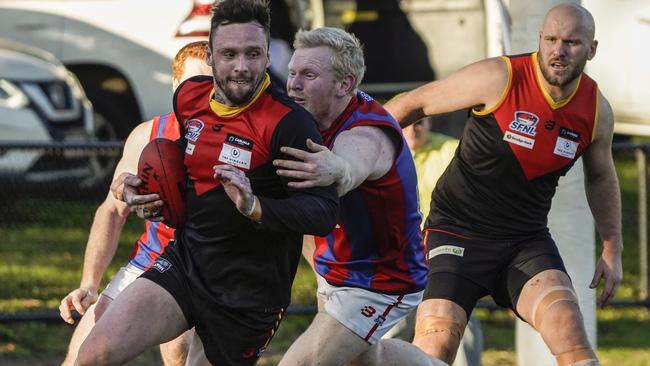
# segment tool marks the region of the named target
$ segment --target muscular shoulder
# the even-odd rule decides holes
[[[136,126],[131,132],[126,140],[124,149],[137,149],[141,151],[148,142],[149,142],[152,128],[153,128],[153,119],[145,121]]]
[[[342,132],[341,132],[334,142],[332,150],[336,155],[348,161],[348,163],[360,162],[369,168],[368,174],[367,178],[371,180],[377,179],[385,175],[392,165],[399,150],[399,145],[396,143],[393,132],[386,127],[372,126],[358,126]]]
[[[477,105],[483,105],[487,110],[498,102],[501,97],[508,87],[511,76],[511,67],[507,57],[496,57],[494,58],[489,58],[468,66],[468,69],[466,81],[474,83],[476,89],[475,93],[479,96],[481,102]]]

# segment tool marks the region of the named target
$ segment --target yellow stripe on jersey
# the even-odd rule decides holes
[[[558,109],[564,106],[569,103],[578,90],[582,79],[582,73],[577,82],[573,91],[565,98],[557,102],[553,100],[553,99],[543,86],[544,85],[538,72],[538,68],[537,51],[532,56],[533,69],[538,86],[544,97],[547,102],[552,109]]]
[[[267,73],[265,76],[262,87],[258,91],[256,95],[245,105],[236,107],[228,106],[217,101],[214,98],[215,90],[214,92],[214,88],[210,94],[209,104],[212,110],[217,116],[224,118],[228,118],[233,117],[237,115],[245,110],[257,100],[270,83],[270,77]]]

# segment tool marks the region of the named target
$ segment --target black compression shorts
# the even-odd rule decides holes
[[[190,328],[194,327],[202,342],[207,359],[215,365],[254,365],[265,350],[278,328],[285,309],[236,309],[216,304],[206,304],[205,297],[200,294],[206,289],[199,289],[191,288],[185,274],[186,270],[176,254],[177,244],[169,247],[142,276],[158,284],[172,295],[181,308]]]
[[[516,306],[522,287],[535,275],[545,270],[556,269],[567,273],[556,245],[548,233],[518,241],[505,241],[476,239],[460,234],[452,228],[445,227],[445,230],[427,229],[425,237],[427,248],[427,257],[429,265],[429,276],[423,300],[438,298],[450,300],[463,307],[469,317],[478,300],[487,295],[491,295],[497,304],[512,309],[517,315]]]

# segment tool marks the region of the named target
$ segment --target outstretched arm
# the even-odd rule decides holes
[[[599,94],[600,107],[598,124],[594,140],[583,156],[585,176],[585,186],[587,199],[603,242],[603,251],[597,264],[595,273],[590,287],[595,288],[603,278],[605,286],[597,303],[603,308],[614,296],[622,279],[622,264],[621,257],[623,246],[621,228],[621,206],[620,191],[612,156],[611,148],[613,129],[613,115],[611,107],[605,98]]]
[[[288,183],[291,187],[302,188],[321,186],[336,184],[339,197],[343,195],[357,187],[367,179],[377,179],[386,174],[392,165],[396,154],[396,148],[388,136],[381,128],[372,126],[359,126],[343,132],[338,135],[331,152],[327,147],[313,143],[311,139],[307,141],[307,146],[312,152],[285,147],[282,148],[282,152],[295,158],[300,161],[278,159],[273,162],[275,166],[279,168],[278,175],[301,180]]]
[[[98,298],[98,292],[102,277],[113,258],[117,249],[120,235],[129,212],[127,204],[116,199],[110,191],[105,200],[98,208],[94,217],[85,251],[82,277],[79,288],[72,291],[62,300],[59,308],[61,316],[67,323],[74,324],[71,311],[76,310],[82,315],[89,306],[96,302]],[[149,132],[151,128],[151,122],[143,122],[129,136],[125,144],[123,154],[116,168],[114,179],[122,172],[135,172],[139,154],[148,140]]]
[[[507,87],[509,79],[508,63],[502,58],[490,58],[469,65],[453,73],[446,78],[428,83],[409,92],[401,94],[387,102],[384,107],[403,127],[407,126],[425,117],[475,107],[479,109],[490,108],[496,104]]]

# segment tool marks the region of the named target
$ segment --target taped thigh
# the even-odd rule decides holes
[[[580,366],[587,365],[591,363],[597,362],[598,360],[593,350],[589,346],[585,346],[587,347],[580,348],[557,355],[555,355],[557,362],[559,366]]]
[[[464,331],[464,325],[446,318],[431,315],[427,315],[417,319],[415,329],[415,337],[419,337],[434,333],[448,333],[456,342],[460,342],[460,340]]]
[[[534,303],[532,311],[532,324],[535,329],[539,329],[542,321],[547,310],[555,304],[562,301],[570,302],[578,305],[577,297],[573,289],[567,286],[554,286],[546,289],[540,293]]]

